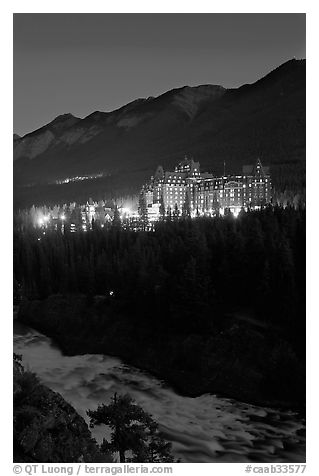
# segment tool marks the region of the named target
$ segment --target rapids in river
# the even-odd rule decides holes
[[[194,398],[179,395],[161,381],[138,369],[124,364],[120,359],[104,355],[91,355],[65,356],[51,339],[15,320],[14,325],[14,352],[22,354],[24,367],[36,373],[44,385],[61,394],[87,422],[86,409],[95,409],[101,402],[108,403],[115,391],[119,394],[129,393],[159,424],[165,438],[171,442],[174,456],[184,462],[289,462],[294,463],[305,462],[305,420],[295,412],[261,407],[207,394]],[[92,432],[97,441],[101,442],[103,436],[109,436],[107,427],[97,427]]]

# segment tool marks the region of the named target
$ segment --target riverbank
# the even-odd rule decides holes
[[[48,462],[52,463],[61,462],[76,462],[80,461],[93,462],[100,461],[111,462],[112,458],[107,454],[102,454],[96,442],[92,437],[88,426],[84,420],[69,403],[65,401],[61,395],[40,383],[37,377],[34,373],[25,370],[18,356],[15,355],[13,365],[13,386],[14,408],[13,431],[13,462],[30,462],[35,463]]]
[[[122,395],[129,393],[140,406],[158,422],[164,438],[172,444],[172,454],[183,463],[217,463],[228,462],[301,463],[305,462],[305,422],[303,416],[293,411],[252,405],[208,394],[193,398],[178,394],[169,386],[165,385],[149,373],[126,364],[118,358],[99,354],[88,354],[72,356],[64,355],[56,342],[42,333],[17,321],[14,324],[14,346],[15,352],[22,355],[26,367],[32,369],[43,384],[59,394],[89,423],[86,411],[95,408],[102,403],[108,403],[115,393]],[[110,436],[103,425],[90,430],[98,443]]]
[[[249,323],[229,318],[214,332],[203,334],[176,332],[169,332],[163,327],[154,326],[151,320],[131,318],[121,303],[103,298],[92,300],[84,296],[69,296],[55,295],[41,301],[23,301],[20,306],[18,319],[55,339],[65,354],[70,355],[97,353],[118,356],[127,363],[147,371],[170,384],[177,392],[189,396],[198,396],[204,393],[212,393],[263,406],[297,408],[302,410],[304,406],[304,367],[289,344],[272,329],[258,328]]]

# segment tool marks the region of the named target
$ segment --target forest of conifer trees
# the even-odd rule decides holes
[[[135,232],[114,226],[107,230],[99,228],[83,233],[48,231],[44,237],[39,230],[31,228],[23,233],[14,232],[14,282],[15,296],[21,305],[21,318],[62,340],[71,335],[66,350],[72,353],[80,350],[76,345],[73,349],[70,341],[76,340],[79,347],[91,352],[117,353],[112,340],[116,340],[118,351],[128,359],[141,358],[139,344],[148,339],[153,357],[146,358],[148,365],[157,352],[153,350],[158,344],[161,363],[156,363],[157,371],[165,361],[172,371],[190,365],[187,369],[205,378],[212,354],[222,352],[231,344],[229,352],[236,359],[249,355],[248,362],[242,362],[243,369],[255,360],[254,366],[260,364],[270,380],[281,381],[282,393],[277,389],[276,399],[294,399],[291,388],[296,388],[298,380],[288,383],[290,372],[302,375],[305,355],[305,209],[289,207],[268,207],[259,211],[242,212],[237,219],[231,216],[212,218],[183,219],[157,223],[153,232]],[[195,355],[205,342],[209,355],[204,363]],[[168,353],[174,361],[167,362],[159,348],[171,344]],[[259,333],[256,338],[260,344],[250,344],[254,330]],[[299,386],[297,400],[303,400],[303,389]],[[281,372],[277,369],[283,364],[285,369]],[[51,296],[60,296],[57,302]],[[39,307],[31,306],[36,302]]]

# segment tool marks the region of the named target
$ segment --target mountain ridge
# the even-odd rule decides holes
[[[96,115],[107,115],[115,113],[127,108],[131,106],[139,104],[152,100],[158,99],[168,94],[179,92],[186,89],[191,90],[197,90],[207,88],[216,88],[227,89],[222,86],[218,85],[206,84],[200,84],[202,85],[192,86],[186,85],[166,91],[157,96],[151,96],[143,98],[138,98],[133,100],[128,103],[113,110],[109,111],[103,111],[97,110],[90,113],[82,118],[78,117],[71,113],[63,113],[59,115],[54,118],[49,122],[42,126],[34,130],[21,135],[14,133],[13,134],[16,138],[23,139],[41,131],[43,129],[59,121],[63,118],[72,118],[81,121],[91,118]]]
[[[118,177],[119,181],[135,187],[151,174],[159,163],[168,168],[187,153],[201,162],[202,168],[220,173],[225,160],[229,171],[234,172],[240,170],[242,165],[256,160],[257,155],[269,165],[277,166],[286,163],[305,162],[305,72],[306,60],[291,59],[255,82],[231,89],[216,85],[185,86],[167,91],[157,97],[139,98],[111,112],[95,111],[81,119],[69,113],[61,115],[43,127],[14,140],[14,181],[19,187],[31,183],[42,184],[78,175],[99,173]]]

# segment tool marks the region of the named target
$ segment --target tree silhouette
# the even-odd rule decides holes
[[[115,205],[114,214],[112,222],[112,228],[116,228],[117,229],[121,228],[121,220],[119,211],[117,205]]]
[[[136,404],[129,394],[118,396],[115,392],[109,405],[102,404],[95,410],[88,410],[87,413],[90,419],[90,427],[103,424],[111,427],[112,431],[110,443],[104,438],[101,448],[103,451],[118,452],[120,457],[120,462],[128,461],[126,454],[128,450],[134,456],[128,460],[136,462],[174,462],[173,458],[170,453],[170,449],[171,445],[164,440],[158,430],[158,425],[149,414],[144,411],[140,406]]]
[[[166,211],[165,210],[165,206],[163,196],[161,196],[160,200],[160,204],[159,211],[161,220],[165,220],[165,215]]]
[[[182,215],[185,219],[185,217],[190,217],[191,215],[191,206],[189,194],[187,193],[185,198],[185,202],[183,204],[182,211]]]
[[[146,201],[145,194],[141,194],[139,198],[139,212],[141,221],[142,229],[143,230],[147,229],[148,221],[148,214],[147,205]]]
[[[173,218],[175,221],[178,220],[179,216],[179,211],[177,203],[175,203],[175,205],[173,213]]]

